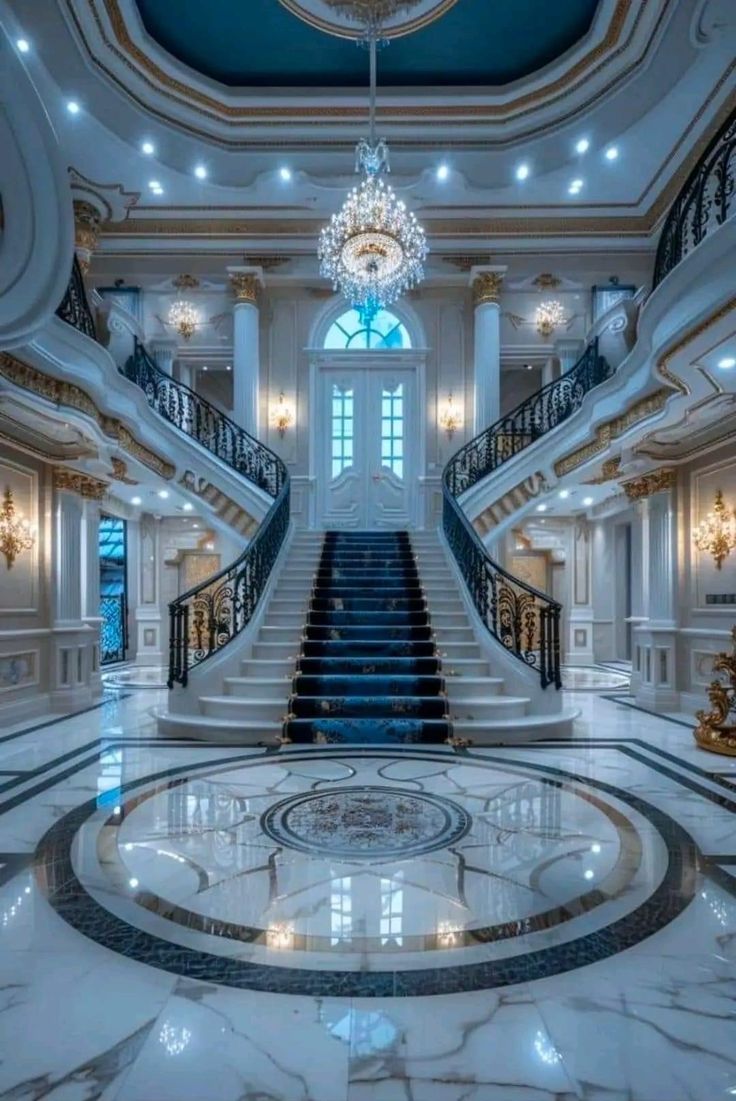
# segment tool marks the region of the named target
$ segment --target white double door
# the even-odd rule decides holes
[[[347,367],[319,366],[317,380],[317,428],[316,437],[318,522],[322,528],[397,529],[415,526],[416,490],[418,463],[417,372],[415,367],[382,365],[380,357],[366,357],[365,363]]]

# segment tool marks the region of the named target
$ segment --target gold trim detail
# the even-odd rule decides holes
[[[611,442],[637,424],[661,411],[672,394],[670,387],[660,389],[636,402],[621,415],[597,427],[594,440],[556,462],[554,468],[557,476],[562,477],[581,466],[608,448]]]
[[[7,353],[0,352],[0,375],[15,385],[34,393],[56,405],[71,408],[89,417],[96,422],[105,435],[118,441],[121,448],[134,458],[167,480],[175,475],[175,467],[158,456],[133,436],[119,420],[102,413],[89,395],[82,389],[71,383],[53,378]]]
[[[586,484],[602,484],[609,481],[618,479],[622,460],[621,456],[617,456],[604,461],[602,465],[600,474],[586,480]]]
[[[55,467],[53,471],[53,485],[55,490],[73,492],[85,498],[96,500],[102,500],[109,488],[109,484],[79,471],[63,467]]]
[[[353,41],[362,39],[363,29],[359,26],[352,30],[347,26],[332,22],[306,10],[299,0],[280,0],[281,4],[292,14],[308,25],[328,34]],[[435,7],[424,14],[404,20],[395,27],[381,28],[381,39],[392,39],[405,36],[429,25],[455,5],[458,0],[438,0]],[[330,0],[325,0],[328,6],[336,8],[339,14],[339,3],[334,3]],[[360,7],[360,0],[352,6]],[[373,6],[366,3],[363,5],[367,8]]]
[[[685,347],[729,313],[736,308],[736,296],[727,301],[724,305],[698,325],[679,341],[657,362],[656,370],[670,385],[682,394],[689,395],[692,391],[685,381],[671,370],[669,366],[672,359]]]
[[[541,273],[531,282],[541,291],[558,288],[561,284],[561,279],[551,273],[545,272],[546,273]]]
[[[629,481],[622,482],[622,486],[629,500],[634,501],[646,498],[658,492],[671,489],[676,485],[677,477],[675,469],[671,468],[661,468]]]
[[[79,264],[83,275],[88,271],[92,255],[97,250],[102,219],[100,211],[92,204],[84,200],[74,200],[73,204],[75,235],[75,247]]]
[[[257,276],[251,273],[235,272],[231,272],[229,276],[232,288],[237,302],[244,302],[256,305],[257,303],[259,282]]]
[[[694,732],[694,737],[698,745],[705,750],[727,756],[736,756],[736,722],[733,721],[736,716],[736,626],[732,630],[732,649],[730,654],[724,651],[714,655],[713,673],[725,673],[728,684],[714,678],[708,689],[708,696],[711,706],[711,711],[700,710],[695,713],[699,723]]]
[[[473,294],[473,303],[475,307],[489,303],[498,304],[503,278],[503,274],[499,272],[480,272],[474,279],[472,284]]]
[[[128,476],[127,464],[121,459],[117,457],[111,457],[112,475],[114,480],[122,482],[128,485],[135,485],[139,484],[137,480]]]

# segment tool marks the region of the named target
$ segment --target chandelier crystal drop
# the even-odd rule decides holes
[[[356,151],[356,171],[363,173],[360,182],[349,194],[342,207],[321,231],[318,249],[321,274],[331,280],[334,290],[340,290],[357,311],[364,325],[373,319],[382,308],[390,305],[406,291],[419,283],[424,275],[423,264],[428,251],[424,230],[382,177],[389,169],[388,147],[386,142],[375,138],[376,27],[369,28],[370,66],[370,138],[359,141]]]

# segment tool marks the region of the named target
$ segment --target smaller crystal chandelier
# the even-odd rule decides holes
[[[294,418],[293,412],[286,402],[284,391],[280,392],[278,403],[271,413],[271,423],[278,431],[280,436],[283,438],[287,429],[292,425]]]
[[[168,324],[175,328],[185,341],[189,341],[199,324],[199,315],[194,305],[181,295],[184,290],[193,289],[199,286],[198,280],[189,275],[181,275],[173,282],[180,295],[171,305],[168,315]]]
[[[566,320],[563,308],[560,302],[556,300],[551,300],[542,303],[537,307],[535,318],[537,332],[541,335],[547,337],[551,335],[557,328],[564,324]]]
[[[368,19],[366,30],[370,52],[370,84],[369,139],[362,138],[356,149],[356,170],[362,173],[362,180],[350,193],[342,207],[321,230],[318,251],[321,274],[330,279],[335,290],[340,290],[358,312],[364,325],[370,322],[383,307],[389,305],[424,278],[423,264],[428,251],[424,230],[380,175],[390,172],[387,143],[375,137],[376,43],[382,11],[381,5],[364,5],[373,9],[373,17]]]
[[[8,569],[12,568],[16,558],[22,551],[31,549],[35,542],[35,536],[31,528],[29,521],[16,515],[12,490],[7,486],[4,495],[4,501],[0,514],[0,550],[5,556]]]
[[[446,433],[449,441],[451,440],[455,432],[463,427],[463,419],[459,410],[454,406],[452,393],[449,393],[444,409],[441,412],[438,421],[439,425]]]
[[[729,510],[723,500],[722,491],[718,490],[715,497],[714,509],[693,529],[693,540],[698,550],[712,555],[718,570],[722,569],[722,562],[736,546],[736,510]]]

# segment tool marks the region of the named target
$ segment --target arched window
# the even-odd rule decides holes
[[[351,308],[335,320],[328,330],[324,344],[324,349],[377,350],[397,350],[411,348],[411,340],[405,325],[390,311],[383,309],[370,321],[364,324],[361,320],[357,310]]]

